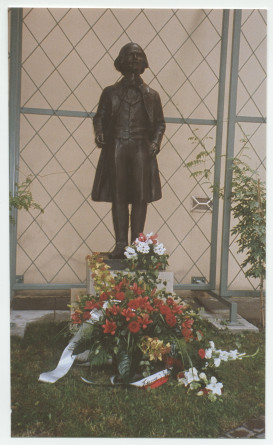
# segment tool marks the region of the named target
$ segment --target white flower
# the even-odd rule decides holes
[[[197,392],[197,396],[203,396],[204,394],[205,393],[201,390]]]
[[[150,249],[149,245],[147,243],[143,242],[138,242],[136,246],[138,252],[142,253],[146,254],[144,253],[149,253]]]
[[[129,247],[128,246],[125,250],[124,255],[129,259],[137,257],[137,254],[133,248]]]
[[[217,382],[217,379],[213,376],[212,375],[210,383],[206,386],[206,389],[210,390],[214,394],[221,395],[222,393],[221,389],[223,386],[223,384],[219,382]]]
[[[159,255],[163,255],[164,254],[166,250],[163,245],[163,243],[162,243],[155,245],[154,250],[155,253]]]
[[[209,341],[210,348],[213,350],[215,350],[215,345],[213,341]]]
[[[146,235],[146,237],[147,241],[145,241],[149,244],[153,244],[153,242],[150,238],[152,235],[153,237],[153,232],[152,232]]]
[[[237,349],[235,350],[231,350],[229,353],[230,359],[232,360],[236,360],[238,357],[238,351]]]
[[[221,362],[221,360],[219,356],[218,358],[214,358],[214,365],[215,367],[219,367]]]
[[[194,381],[198,381],[200,380],[198,375],[198,371],[193,367],[194,368],[190,368],[188,372],[187,370],[185,373],[185,379],[183,379],[184,381],[185,386],[186,386],[192,382]]]
[[[212,349],[210,348],[208,349],[206,349],[205,352],[205,357],[206,359],[210,359],[212,356]]]
[[[207,380],[207,377],[205,373],[203,372],[202,371],[199,375],[199,378],[202,380]]]
[[[220,360],[226,361],[230,360],[228,359],[231,358],[228,352],[226,351],[219,350],[221,351],[219,351],[220,353]]]

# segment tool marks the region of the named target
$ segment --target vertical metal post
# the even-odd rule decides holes
[[[237,97],[238,77],[240,42],[241,22],[242,10],[235,10],[234,13],[232,50],[232,54],[230,80],[229,107],[228,116],[227,143],[226,154],[225,188],[223,216],[222,242],[221,265],[220,292],[220,296],[228,296],[227,292],[228,282],[228,269],[229,251],[230,229],[231,203],[232,179],[232,159],[234,155],[234,142],[235,138],[236,116]],[[231,315],[233,318],[232,322],[236,321],[235,317],[236,317],[235,311],[231,311]]]
[[[211,245],[210,268],[210,279],[211,289],[215,289],[216,285],[217,243],[218,223],[219,215],[219,195],[218,191],[220,186],[221,164],[222,143],[223,133],[223,119],[224,113],[225,91],[226,74],[227,54],[228,39],[229,17],[229,10],[223,10],[222,26],[222,30],[221,53],[220,58],[219,81],[218,98],[217,117],[216,140],[214,175],[214,187],[215,187],[213,195],[213,213],[211,233]]]
[[[20,124],[20,106],[21,84],[21,69],[22,47],[22,8],[12,8],[11,11],[10,48],[10,72],[9,95],[9,178],[9,189],[13,197],[16,192],[16,184],[18,180],[19,152]],[[16,254],[17,232],[17,213],[16,209],[12,209],[12,220],[10,223],[10,278],[11,296],[16,279]]]

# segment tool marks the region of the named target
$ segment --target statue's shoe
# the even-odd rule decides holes
[[[124,250],[125,252],[126,245],[119,246],[117,245],[112,252],[109,253],[109,258],[112,259],[125,259]]]

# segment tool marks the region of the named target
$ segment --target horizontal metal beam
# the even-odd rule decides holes
[[[21,283],[16,283],[13,288],[14,291],[21,290],[56,290],[76,288],[85,288],[87,287],[86,283],[47,283],[43,284]],[[174,290],[199,290],[197,291],[204,290],[208,291],[212,289],[209,284],[197,285],[186,284],[184,285],[174,285]]]
[[[20,290],[59,290],[75,288],[87,288],[86,283],[69,284],[65,283],[56,283],[36,284],[26,284],[28,283],[20,284],[18,283],[13,286],[13,290],[15,291]]]
[[[260,296],[259,291],[251,290],[233,290],[227,289],[223,292],[221,292],[221,296],[226,297],[249,297]]]
[[[236,123],[241,122],[258,123],[266,123],[266,117],[262,117],[248,116],[236,116],[235,121]]]
[[[70,117],[87,118],[91,118],[96,114],[93,112],[83,112],[79,111],[59,110],[48,109],[34,108],[30,108],[22,107],[20,111],[21,111],[22,114],[27,114],[46,115],[50,115],[61,116]]]
[[[24,114],[50,115],[70,117],[87,118],[91,118],[95,116],[95,112],[85,112],[69,110],[57,110],[49,109],[35,108],[21,107],[21,113]],[[216,120],[204,119],[179,118],[178,118],[166,117],[165,119],[166,123],[184,124],[195,125],[211,125],[215,126],[218,122]]]
[[[217,120],[203,119],[184,118],[179,118],[165,117],[165,122],[168,123],[182,124],[195,125],[210,125],[214,126],[217,124]]]
[[[174,290],[195,290],[197,291],[204,290],[208,291],[211,290],[211,285],[209,284],[177,284],[179,285],[174,285]]]

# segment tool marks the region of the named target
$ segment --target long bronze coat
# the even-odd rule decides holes
[[[96,172],[91,196],[94,201],[112,202],[111,186],[110,181],[110,173],[111,165],[109,153],[113,145],[114,139],[113,132],[115,118],[127,90],[123,79],[115,84],[104,89],[101,96],[97,112],[93,120],[95,134],[103,133],[106,143],[106,147],[102,148]],[[160,97],[157,92],[144,83],[139,86],[142,95],[149,122],[148,129],[148,138],[151,143],[155,143],[160,146],[165,129],[165,124]],[[149,196],[146,197],[147,202],[157,201],[162,197],[160,180],[158,166],[156,156],[150,157],[149,174]]]

